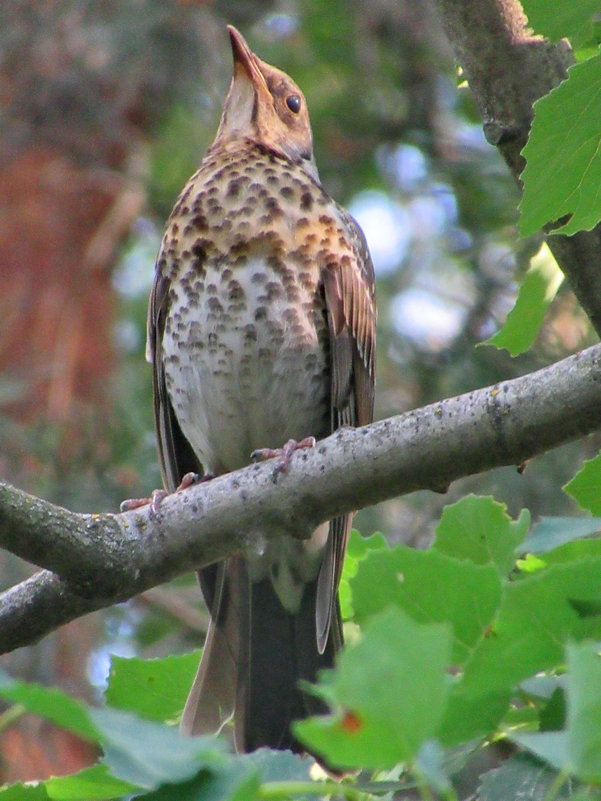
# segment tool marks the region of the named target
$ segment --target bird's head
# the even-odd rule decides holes
[[[223,145],[245,138],[249,138],[296,161],[303,161],[309,170],[315,172],[312,147],[312,137],[306,101],[300,89],[288,75],[258,58],[250,49],[242,35],[232,26],[228,26],[234,61],[234,71],[215,142]]]

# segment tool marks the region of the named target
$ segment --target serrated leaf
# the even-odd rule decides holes
[[[143,796],[144,801],[213,801],[253,801],[262,796],[260,790],[261,785],[265,785],[265,796],[269,791],[269,783],[279,781],[310,781],[310,767],[315,764],[312,758],[298,756],[289,752],[281,752],[264,748],[250,754],[232,757],[219,770],[204,771],[189,781],[177,784],[163,786]]]
[[[158,659],[127,658],[112,656],[108,687],[105,692],[105,698],[108,704],[115,708],[132,711],[145,718],[162,721],[170,721],[178,719],[182,711],[199,662],[200,651],[195,651],[190,653]]]
[[[480,344],[494,346],[500,349],[504,348],[514,357],[526,351],[533,345],[543,322],[547,309],[555,297],[564,277],[547,246],[544,243],[538,253],[533,257],[520,287],[514,307],[509,313],[503,326],[497,333]]]
[[[509,739],[527,749],[549,765],[559,771],[565,770],[567,763],[568,739],[565,731],[539,733],[533,732],[514,732],[509,735]]]
[[[469,561],[460,561],[436,550],[419,551],[403,546],[397,546],[389,551],[371,553],[361,562],[356,576],[351,582],[357,621],[362,623],[393,604],[401,608],[419,623],[448,622],[453,627],[453,661],[458,664],[464,662],[493,619],[501,603],[501,580],[493,564],[479,565]]]
[[[527,509],[522,510],[518,519],[514,521],[508,516],[506,506],[493,498],[469,495],[452,505],[445,507],[436,531],[436,538],[432,548],[457,559],[468,559],[480,565],[494,564],[502,575],[506,575],[515,565],[515,549],[525,536],[530,523],[530,515]]]
[[[529,140],[523,151],[527,163],[522,175],[524,190],[521,205],[520,234],[527,237],[549,223],[571,213],[571,217],[565,225],[555,229],[553,233],[573,234],[581,230],[591,230],[601,217],[601,129],[597,122],[601,117],[601,53],[586,61],[571,67],[568,72],[568,79],[534,104],[535,114]]]
[[[566,544],[589,536],[601,530],[601,518],[553,517],[541,517],[539,521],[534,525],[527,537],[518,548],[518,553],[546,554]]]
[[[14,679],[0,669],[0,697],[21,705],[26,709],[87,740],[94,742],[98,742],[98,733],[92,721],[88,707],[57,688],[47,688],[35,683],[27,683]]]
[[[599,11],[599,0],[579,0],[575,2],[558,3],[554,0],[523,0],[522,5],[528,18],[528,24],[536,33],[541,34],[554,41],[577,34],[581,33],[583,28],[588,28],[592,27],[591,21],[594,14]]]
[[[289,751],[277,751],[267,748],[261,748],[252,753],[237,758],[242,760],[245,765],[249,765],[260,772],[262,782],[270,782],[288,780],[309,780],[314,761],[313,757],[300,756]]]
[[[233,759],[223,769],[215,771],[202,771],[192,779],[181,782],[163,785],[145,794],[135,796],[140,801],[254,801],[258,798],[259,782],[258,773],[254,770],[250,770],[238,759]]]
[[[477,697],[485,693],[502,692],[534,674],[562,663],[564,645],[569,640],[581,640],[587,637],[601,637],[601,615],[579,615],[577,608],[578,602],[599,602],[601,598],[601,558],[581,562],[556,565],[508,585],[496,619],[489,635],[478,643],[465,668],[464,687],[469,696]]]
[[[594,515],[601,516],[601,452],[596,457],[585,461],[581,469],[576,474],[562,489],[576,501],[580,507],[591,512]]]
[[[489,771],[482,776],[478,796],[479,801],[509,801],[509,799],[526,799],[530,801],[544,801],[548,798],[548,794],[557,779],[557,772],[551,769],[544,763],[527,754],[518,754],[503,762],[501,766]],[[570,782],[566,782],[553,797],[557,801],[567,801],[571,796],[572,789]]]
[[[415,758],[423,744],[434,734],[442,718],[446,703],[448,688],[446,669],[450,659],[451,643],[450,627],[443,624],[418,625],[400,609],[392,607],[373,618],[365,628],[361,641],[342,652],[333,681],[335,699],[339,708],[335,715],[308,719],[294,724],[294,731],[301,741],[326,758],[329,764],[336,766],[384,769]]]
[[[222,764],[224,757],[224,743],[213,737],[183,737],[176,728],[141,719],[130,713],[108,708],[91,711],[94,723],[100,733],[104,752],[103,762],[109,770],[112,776],[147,789],[153,789],[162,784],[183,781],[191,778],[203,768],[210,768]]]

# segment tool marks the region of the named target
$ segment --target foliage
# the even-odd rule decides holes
[[[567,79],[546,96],[535,103],[535,117],[529,141],[523,153],[528,163],[523,173],[524,194],[521,206],[521,233],[526,236],[552,221],[555,233],[573,234],[580,230],[591,230],[600,218],[601,210],[598,188],[601,177],[600,134],[597,122],[601,113],[601,53],[569,68]],[[560,220],[566,215],[570,215],[567,222]]]
[[[311,758],[263,750],[249,756],[234,756],[223,737],[182,738],[176,727],[199,653],[151,660],[114,658],[102,708],[94,709],[58,690],[20,682],[0,673],[0,695],[18,708],[39,714],[97,745],[102,753],[96,765],[70,776],[2,788],[0,800],[9,799],[186,799],[231,800],[328,796],[370,799],[417,786],[426,799],[432,792],[453,800],[453,776],[493,743],[501,740],[521,746],[525,753],[481,776],[482,798],[576,798],[588,787],[586,798],[600,798],[593,786],[601,784],[599,740],[601,725],[601,601],[599,539],[579,539],[584,529],[565,518],[555,527],[550,520],[528,532],[528,513],[512,521],[503,506],[489,497],[468,496],[445,510],[431,547],[422,553],[401,545],[391,548],[378,536],[364,540],[354,531],[349,551],[354,565],[347,576],[356,631],[334,674],[325,673],[314,690],[328,702],[332,713],[295,724],[297,737],[334,769],[364,771],[335,782],[323,774],[316,779]]]
[[[541,33],[555,40],[569,35],[579,48],[580,61],[569,69],[566,80],[534,104],[535,114],[528,142],[523,152],[527,164],[522,174],[523,196],[520,205],[520,232],[524,237],[546,226],[554,233],[572,234],[593,228],[601,217],[601,207],[598,190],[601,179],[601,135],[597,121],[601,115],[601,96],[599,89],[601,78],[601,53],[597,52],[598,36],[591,20],[599,5],[593,0],[583,0],[560,7],[545,0],[530,0],[523,5],[535,33]],[[545,311],[556,292],[560,282],[557,270],[553,270],[545,250],[545,257],[534,260],[523,281],[516,304],[505,323],[505,327],[486,343],[507,348],[512,355],[520,354],[531,345],[542,323]]]

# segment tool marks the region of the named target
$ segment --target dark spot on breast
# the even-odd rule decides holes
[[[237,280],[233,279],[228,284],[229,299],[234,300],[240,300],[244,298],[244,292],[242,286]]]
[[[281,297],[283,293],[282,285],[276,282],[270,281],[265,285],[265,289],[267,293],[267,300],[272,301]]]
[[[229,182],[226,194],[229,197],[236,197],[239,195],[241,187],[241,181],[233,179]]]
[[[213,312],[219,312],[223,311],[223,307],[221,303],[217,297],[212,296],[207,299],[206,304],[208,309],[209,309]]]
[[[209,229],[208,223],[206,217],[202,214],[197,214],[191,219],[191,224],[199,231],[205,231]]]
[[[301,203],[300,203],[302,211],[310,211],[312,207],[313,203],[313,198],[311,192],[306,191],[301,194]]]
[[[286,199],[290,199],[294,195],[294,191],[292,187],[288,186],[283,186],[280,190],[280,195]]]
[[[207,252],[203,246],[200,242],[196,242],[192,248],[192,253],[198,260],[204,261],[207,256]]]

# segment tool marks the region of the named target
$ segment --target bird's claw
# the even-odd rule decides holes
[[[120,511],[124,513],[150,504],[152,514],[157,514],[163,501],[170,493],[164,489],[154,489],[149,497],[124,500],[120,505]],[[212,479],[213,475],[207,474],[203,476],[193,472],[189,472],[184,475],[174,493],[179,492],[195,484]]]
[[[274,471],[274,475],[278,475],[279,473],[288,471],[293,453],[299,450],[307,448],[313,448],[316,442],[315,438],[311,436],[298,441],[293,439],[288,440],[283,447],[275,449],[267,448],[254,450],[251,454],[251,460],[256,463],[262,461],[272,458],[279,458],[279,462]]]

